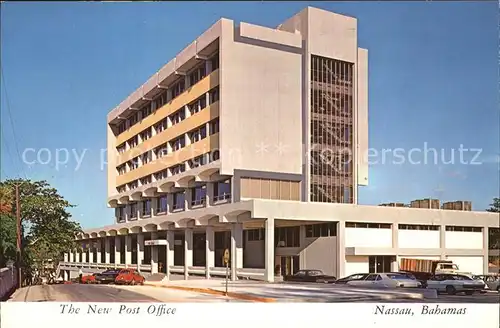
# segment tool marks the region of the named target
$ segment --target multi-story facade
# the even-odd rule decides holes
[[[66,261],[98,265],[137,266],[144,271],[170,273],[214,275],[224,273],[222,258],[225,248],[230,251],[231,277],[252,276],[273,282],[275,274],[291,273],[300,268],[315,268],[340,277],[349,273],[396,269],[399,257],[415,256],[433,258],[454,257],[467,269],[480,272],[487,267],[488,229],[499,225],[496,217],[487,213],[464,212],[357,205],[357,189],[368,183],[368,167],[363,158],[368,149],[368,51],[358,46],[357,19],[308,7],[276,28],[270,28],[224,19],[217,22],[108,114],[108,204],[115,209],[115,223],[87,231],[79,237],[87,247],[84,252],[67,254]]]

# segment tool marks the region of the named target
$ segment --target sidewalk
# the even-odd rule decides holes
[[[357,288],[343,285],[309,284],[300,284],[270,283],[250,281],[228,282],[228,296],[232,298],[237,299],[258,302],[333,302],[364,301],[379,301],[399,299],[411,299],[438,298],[432,291],[426,290],[379,289]],[[217,295],[224,295],[225,289],[225,281],[218,279],[197,279],[195,280],[179,280],[155,282],[146,282],[146,284],[161,287]]]

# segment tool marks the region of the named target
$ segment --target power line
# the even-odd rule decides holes
[[[22,158],[20,153],[18,144],[18,140],[15,129],[11,111],[10,106],[10,102],[8,96],[5,79],[5,75],[3,70],[3,66],[0,61],[0,71],[1,79],[4,90],[6,105],[10,123],[14,139],[15,148],[19,159],[20,164],[21,162],[20,169],[21,173],[27,180],[27,177],[24,171],[22,164]]]

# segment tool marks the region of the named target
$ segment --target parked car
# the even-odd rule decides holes
[[[500,277],[493,275],[480,275],[482,276],[478,276],[488,287],[488,289],[492,291],[496,291],[500,293]]]
[[[133,285],[140,284],[144,284],[145,278],[135,270],[133,269],[124,269],[119,272],[119,273],[115,279],[115,283],[118,284],[129,284]]]
[[[404,273],[373,273],[367,275],[364,279],[360,280],[352,280],[345,283],[348,285],[363,287],[376,287],[395,288],[400,287],[413,288],[417,288],[421,287],[421,283],[414,278],[414,277]]]
[[[292,275],[288,275],[284,277],[284,281],[293,282],[302,282],[323,283],[333,283],[336,281],[336,277],[324,274],[321,270],[300,270]]]
[[[116,278],[120,272],[122,270],[118,269],[109,269],[95,275],[95,282],[99,284],[105,284],[114,283]]]
[[[464,293],[467,295],[471,295],[484,289],[484,283],[473,279],[467,275],[459,274],[437,274],[430,278],[427,282],[427,288],[431,289],[435,289],[439,293],[445,292],[450,295],[454,295],[458,293]]]
[[[353,274],[349,276],[338,279],[335,283],[338,284],[345,284],[351,281],[358,281],[366,279],[366,277],[370,274],[364,274],[356,273],[358,274]]]
[[[415,279],[421,283],[422,288],[426,288],[427,286],[427,282],[433,275],[433,274],[426,272],[415,272],[399,271],[399,273],[405,274],[410,276],[415,277]]]
[[[484,286],[484,288],[479,292],[483,293],[487,293],[490,289],[490,287],[485,283],[484,276],[478,275],[473,275],[465,274],[474,280],[483,284]]]
[[[96,282],[96,275],[98,274],[91,274],[93,275],[88,275],[82,276],[81,283],[84,284],[91,284]]]

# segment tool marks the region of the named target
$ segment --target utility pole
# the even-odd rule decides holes
[[[18,288],[22,288],[22,278],[21,265],[22,261],[21,252],[21,246],[22,240],[21,236],[22,232],[21,227],[21,215],[20,206],[19,189],[19,185],[17,184],[15,185],[16,201],[16,208],[17,230],[17,260],[18,282]]]

